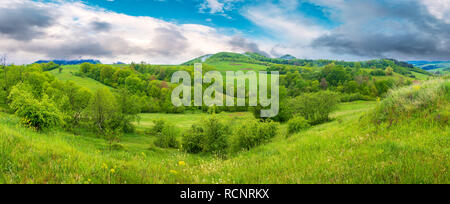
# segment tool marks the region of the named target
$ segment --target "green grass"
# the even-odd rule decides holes
[[[227,61],[222,61],[218,62],[214,62],[208,65],[211,65],[215,67],[218,70],[222,72],[231,71],[245,71],[243,72],[250,71],[257,71],[255,72],[262,71],[266,71],[267,67],[263,65],[254,64],[237,62]]]
[[[80,77],[75,75],[75,73],[79,72],[79,65],[65,65],[67,66],[63,66],[62,74],[61,72],[60,74],[58,69],[56,69],[49,72],[54,75],[57,79],[64,81],[72,81],[76,83],[76,84],[90,89],[93,91],[106,87],[107,88],[112,88],[102,84],[102,83],[88,77]],[[119,66],[121,65],[117,65],[115,66]]]
[[[184,153],[174,149],[160,149],[153,145],[154,136],[132,134],[124,135],[121,142],[126,149],[118,151],[109,151],[106,141],[93,135],[76,136],[62,131],[55,131],[44,133],[37,133],[18,125],[18,119],[14,116],[1,113],[0,120],[0,183],[450,183],[449,166],[450,143],[448,126],[442,126],[416,118],[402,121],[391,128],[378,127],[364,121],[364,115],[374,110],[378,102],[353,102],[340,104],[338,111],[332,114],[332,122],[316,126],[308,130],[287,138],[284,134],[286,127],[282,126],[281,134],[270,143],[242,153],[231,155],[226,161],[209,155],[193,155]],[[150,114],[141,114],[142,120],[139,126],[143,129],[152,127],[152,119],[165,118],[183,130],[208,115],[199,113],[180,115]],[[220,117],[227,121],[248,117],[249,113],[221,113]],[[179,165],[179,161],[184,161],[186,165]]]
[[[197,112],[199,113],[172,114],[163,114],[159,113],[149,114],[139,114],[140,121],[135,123],[139,130],[143,131],[144,130],[148,130],[152,128],[155,120],[162,119],[166,120],[168,123],[172,123],[177,127],[185,131],[189,129],[192,125],[204,119],[209,116],[208,114]],[[245,112],[241,113],[228,113],[224,112],[217,115],[226,120],[240,120],[253,117],[250,113]]]

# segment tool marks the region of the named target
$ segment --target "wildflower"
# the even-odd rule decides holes
[[[108,165],[105,163],[103,163],[102,166],[103,169],[108,169]]]
[[[115,173],[115,169],[111,169],[110,172],[114,174]]]
[[[421,89],[421,86],[418,85],[413,87],[415,89],[413,90],[417,90],[416,91]]]
[[[170,173],[175,174],[179,173],[178,172],[174,170],[170,170]]]
[[[377,102],[380,102],[381,100],[381,98],[379,96],[377,99]]]
[[[183,161],[180,161],[178,162],[179,166],[185,166],[187,164]]]

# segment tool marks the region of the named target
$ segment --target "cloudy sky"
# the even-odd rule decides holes
[[[361,60],[385,57],[407,60],[450,60],[450,0],[82,0],[0,0],[0,53],[6,53],[10,62],[18,64],[29,63],[42,59],[76,59],[85,58],[100,59],[103,63],[142,61],[157,64],[178,64],[204,54],[211,54],[223,51],[240,52],[252,51],[275,57],[290,53],[299,58],[323,59]]]

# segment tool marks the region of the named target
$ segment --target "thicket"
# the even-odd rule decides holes
[[[33,64],[24,66],[9,66],[5,67],[0,70],[1,75],[0,79],[1,91],[0,98],[3,108],[12,112],[19,116],[25,125],[38,131],[55,128],[62,128],[76,133],[82,129],[88,129],[109,138],[113,137],[117,138],[122,132],[130,132],[134,131],[133,122],[137,120],[138,108],[139,106],[127,90],[119,89],[113,92],[108,89],[101,89],[94,93],[87,89],[79,86],[72,82],[62,82],[43,70],[48,70],[49,64]]]

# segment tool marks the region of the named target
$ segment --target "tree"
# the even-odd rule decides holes
[[[320,83],[320,87],[325,90],[328,88],[328,83],[326,79],[324,78],[322,78]]]
[[[47,95],[43,95],[41,100],[37,99],[31,92],[32,88],[26,84],[20,83],[12,88],[11,92],[9,96],[9,100],[11,100],[10,106],[17,116],[18,116],[22,119],[22,123],[35,130],[40,131],[44,129],[51,128],[59,125],[63,123],[62,115],[53,102],[49,99]]]
[[[7,62],[7,57],[6,55],[2,55],[1,57],[0,55],[0,65],[2,66],[4,77],[4,85],[3,89],[6,95],[8,85],[7,76],[6,64]],[[5,105],[7,102],[7,97],[5,97]]]
[[[392,76],[394,72],[393,68],[389,66],[390,67],[387,67],[385,71],[386,75],[391,76]]]
[[[114,115],[117,111],[117,105],[114,97],[110,90],[105,88],[102,88],[97,91],[91,100],[90,109],[92,120],[95,128],[99,134],[106,134],[104,133],[114,134],[114,132],[111,132],[111,123],[114,117]]]

